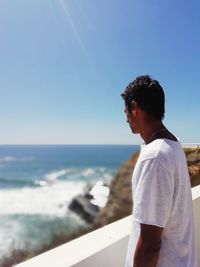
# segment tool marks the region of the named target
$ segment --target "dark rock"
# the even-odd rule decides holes
[[[99,207],[95,205],[90,202],[91,198],[91,197],[88,192],[87,194],[83,195],[79,195],[73,199],[68,208],[77,214],[88,223],[92,223],[100,209]]]

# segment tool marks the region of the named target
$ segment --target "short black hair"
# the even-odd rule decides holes
[[[128,112],[131,112],[131,105],[132,101],[136,101],[139,106],[139,107],[150,115],[155,119],[157,120],[161,120],[164,118],[165,108],[165,97],[163,89],[157,80],[153,80],[149,75],[144,75],[138,77],[126,87],[124,91],[121,95],[123,98],[128,109]]]

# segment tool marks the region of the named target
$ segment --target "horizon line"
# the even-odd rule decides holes
[[[48,143],[50,144],[44,143],[39,143],[35,144],[27,143],[20,143],[22,144],[16,143],[18,144],[14,143],[2,144],[0,142],[0,146],[17,146],[17,145],[21,146],[25,145],[30,146],[34,146],[34,145],[38,146],[42,145],[46,146],[45,145],[47,146],[56,145],[60,146],[58,145],[88,145],[86,146],[93,145],[105,145],[103,146],[110,145],[128,145],[126,146],[136,145],[140,146],[142,144],[122,144],[124,143],[120,144],[111,144],[113,143],[109,144],[110,143],[106,144],[101,144],[93,143],[89,144],[79,143],[75,143],[71,144],[67,143]]]

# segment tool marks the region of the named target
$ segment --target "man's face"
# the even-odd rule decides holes
[[[126,115],[126,119],[128,124],[129,124],[130,127],[132,132],[135,134],[139,133],[139,130],[137,120],[137,116],[136,116],[133,108],[130,113],[128,110],[128,108],[125,104],[125,108],[124,111]]]

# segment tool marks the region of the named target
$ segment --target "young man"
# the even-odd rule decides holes
[[[133,192],[133,203],[132,226],[128,248],[127,255],[126,267],[196,267],[195,256],[194,228],[193,223],[193,211],[190,182],[189,177],[186,159],[180,143],[174,135],[163,125],[165,97],[163,90],[158,81],[152,79],[147,75],[136,78],[136,80],[129,84],[122,95],[125,102],[125,111],[128,123],[131,129],[134,134],[139,134],[145,143],[134,169],[132,180]]]

